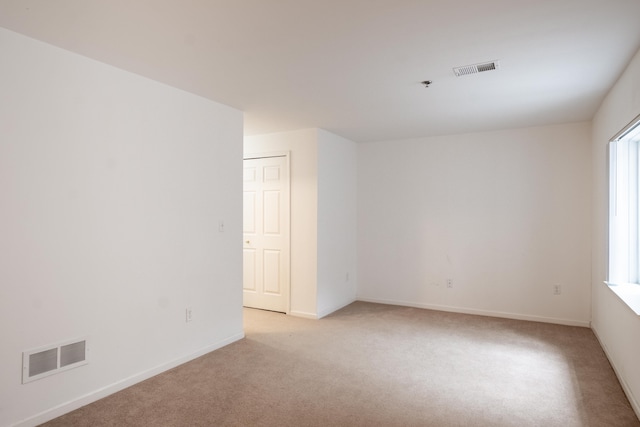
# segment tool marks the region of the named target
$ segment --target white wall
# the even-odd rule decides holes
[[[291,257],[291,292],[290,311],[292,315],[313,318],[317,318],[317,199],[318,175],[317,132],[315,128],[295,131],[252,136],[246,136],[244,140],[244,152],[248,154],[290,151],[290,170],[291,224],[290,233],[291,245],[290,249]]]
[[[358,299],[456,311],[588,326],[590,318],[590,173],[591,163],[589,122],[563,125],[460,135],[358,144]],[[557,283],[562,285],[562,295],[553,295],[553,286]],[[453,279],[453,288],[446,288],[447,278]]]
[[[242,337],[241,288],[241,194],[242,116],[241,112],[62,50],[0,29],[0,228],[0,425],[36,424],[180,363]],[[21,381],[21,351],[86,335],[90,341],[90,364],[23,385]],[[194,321],[185,324],[185,307],[193,307]],[[217,220],[225,220],[226,230],[219,234]]]
[[[318,135],[318,303],[318,317],[322,317],[340,308],[349,304],[355,300],[357,279],[357,216],[356,212],[357,200],[357,152],[356,143],[320,129]]]
[[[617,83],[609,93],[593,119],[592,147],[593,169],[593,205],[592,298],[593,302],[592,327],[600,340],[636,412],[640,417],[640,408],[638,400],[640,396],[640,365],[637,360],[640,353],[640,318],[631,311],[603,282],[606,278],[607,242],[607,161],[606,157],[608,141],[620,130],[640,113],[640,50]]]

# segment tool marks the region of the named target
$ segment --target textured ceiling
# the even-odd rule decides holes
[[[234,107],[245,112],[245,134],[254,134],[313,127],[319,127],[359,142],[532,126],[588,120],[640,45],[640,0],[301,0],[0,0],[0,26]],[[461,77],[454,76],[453,67],[500,59],[500,70]],[[434,81],[427,90],[419,83],[426,79]]]

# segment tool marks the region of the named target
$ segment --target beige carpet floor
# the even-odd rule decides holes
[[[47,426],[436,426],[640,426],[638,421],[593,333],[590,329],[357,302],[319,321],[308,320],[265,311],[245,309],[246,338],[195,360],[49,422]]]

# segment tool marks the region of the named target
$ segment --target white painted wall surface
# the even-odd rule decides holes
[[[354,142],[320,129],[318,135],[318,291],[318,316],[322,317],[355,301],[357,280],[357,188],[357,147]]]
[[[640,417],[640,365],[637,360],[640,353],[640,318],[617,297],[603,282],[606,278],[607,249],[607,205],[608,201],[607,188],[608,184],[607,171],[607,142],[640,113],[640,50],[634,57],[626,70],[604,100],[593,120],[593,207],[592,298],[592,327],[599,338],[636,412]]]
[[[588,326],[590,319],[590,182],[591,178],[590,127],[589,122],[554,126],[363,144],[358,144],[358,299],[455,311]],[[557,283],[562,285],[562,295],[553,295],[553,286]],[[445,286],[448,278],[454,280],[452,289]]]
[[[317,137],[318,129],[307,129],[295,131],[251,136],[246,136],[244,140],[244,152],[248,154],[290,151],[291,207],[291,315],[313,318],[317,318],[317,229],[318,225],[317,210],[318,164]]]
[[[0,33],[0,252],[0,425],[35,425],[243,336],[241,306],[242,114],[236,110],[1,29]],[[21,351],[87,335],[90,341],[90,364],[23,385],[21,381]],[[193,322],[185,323],[185,307],[193,308]],[[218,233],[218,220],[225,220],[225,232]]]

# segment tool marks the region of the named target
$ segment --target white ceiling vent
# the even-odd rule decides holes
[[[464,66],[458,67],[453,68],[455,75],[459,77],[461,76],[495,70],[499,69],[500,67],[499,61],[492,61],[483,63]]]

